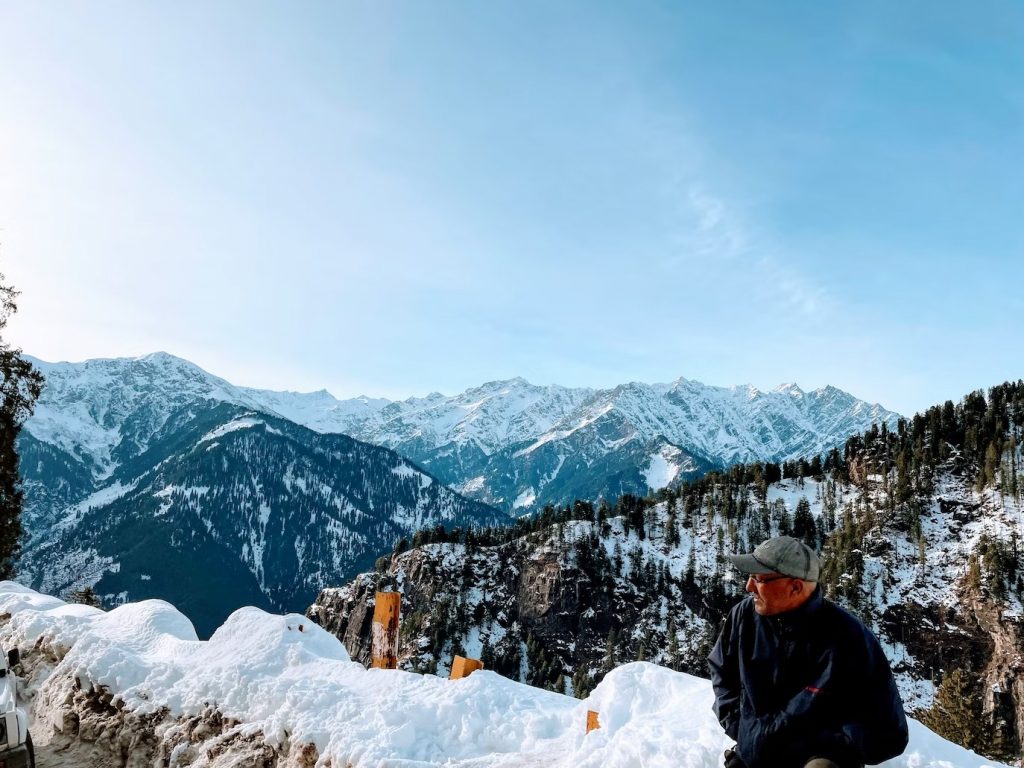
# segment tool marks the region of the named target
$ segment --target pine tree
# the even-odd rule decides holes
[[[596,682],[589,668],[582,663],[575,672],[572,678],[573,695],[578,698],[586,698],[596,685]]]
[[[678,546],[680,542],[680,537],[677,525],[676,506],[674,500],[670,503],[665,528],[665,535],[664,540],[667,547],[674,548]]]
[[[986,448],[984,464],[978,478],[978,491],[983,490],[985,487],[994,483],[996,475],[996,470],[999,464],[999,453],[994,443],[990,441]]]
[[[647,658],[647,638],[643,636],[637,644],[637,658],[638,662],[646,662]]]
[[[802,539],[807,545],[813,549],[818,549],[818,539],[816,523],[812,514],[809,501],[805,496],[801,496],[797,504],[793,522],[792,535],[797,538]]]
[[[23,495],[20,485],[19,460],[16,450],[16,441],[24,421],[32,412],[34,405],[42,390],[43,377],[21,354],[21,350],[10,347],[0,336],[0,373],[2,377],[0,384],[0,579],[11,579],[14,575],[16,561],[20,552],[22,533],[21,514]],[[14,288],[3,283],[4,276],[0,273],[0,332],[4,329],[8,320],[17,310],[15,299],[19,294]]]
[[[784,502],[780,499],[776,499],[773,503],[772,508],[773,516],[777,524],[779,535],[790,535],[792,530],[792,523]]]
[[[678,639],[677,628],[673,619],[669,619],[668,630],[668,641],[666,655],[666,666],[678,671],[680,658],[680,649]]]
[[[480,654],[480,659],[485,669],[493,669],[495,662],[495,654],[489,641],[485,638],[482,643]]]
[[[553,685],[552,690],[556,692],[561,694],[565,694],[566,690],[566,682],[565,678],[564,673],[559,673]]]
[[[683,528],[687,529],[692,528],[695,509],[695,502],[693,496],[688,494],[685,498],[684,503],[684,513],[682,523]]]
[[[102,608],[102,601],[95,592],[92,586],[88,586],[75,590],[69,593],[67,602],[91,606],[97,608]]]
[[[980,563],[976,554],[969,554],[966,581],[967,586],[974,590],[980,590],[982,583],[982,579]]]
[[[606,642],[606,646],[603,664],[603,669],[608,672],[616,666],[616,655],[618,643],[618,635],[613,627],[609,632]]]

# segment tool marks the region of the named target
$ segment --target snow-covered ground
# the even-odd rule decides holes
[[[169,603],[153,600],[127,604],[108,612],[63,602],[6,580],[0,585],[0,643],[49,660],[35,665],[26,691],[31,700],[35,741],[42,746],[66,735],[69,699],[94,692],[114,718],[127,711],[163,734],[165,742],[180,733],[182,741],[167,753],[168,766],[215,765],[216,748],[194,762],[191,744],[200,732],[196,718],[214,711],[224,719],[221,732],[242,736],[242,749],[281,749],[289,745],[313,745],[287,764],[363,768],[424,768],[428,766],[571,766],[578,768],[716,768],[730,743],[711,713],[712,691],[707,681],[643,662],[624,665],[612,671],[585,701],[516,683],[485,670],[459,681],[395,670],[367,670],[352,661],[339,641],[301,615],[274,616],[253,608],[240,609],[207,641],[198,640],[190,622]],[[910,746],[905,755],[884,765],[894,768],[979,768],[997,765],[944,740],[912,720]],[[586,735],[586,711],[598,711],[602,728]]]

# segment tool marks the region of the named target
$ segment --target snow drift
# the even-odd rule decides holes
[[[339,640],[297,613],[278,617],[250,607],[238,610],[206,641],[199,641],[190,622],[169,603],[153,600],[124,605],[109,612],[63,602],[7,580],[0,583],[0,644],[21,647],[29,677],[27,689],[37,745],[63,739],[69,749],[86,740],[94,754],[102,743],[114,765],[143,765],[142,754],[159,755],[169,766],[276,765],[367,768],[423,768],[430,766],[572,766],[576,768],[718,768],[723,750],[731,744],[711,714],[712,691],[707,681],[640,661],[617,668],[583,701],[519,684],[484,670],[458,682],[394,670],[368,670],[351,660]],[[907,754],[884,765],[894,768],[980,768],[997,765],[940,738],[913,721]],[[586,710],[600,712],[601,729],[585,735]]]

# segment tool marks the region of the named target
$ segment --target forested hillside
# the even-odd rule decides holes
[[[21,578],[34,586],[59,594],[90,588],[108,608],[129,600],[157,597],[177,603],[205,636],[239,606],[254,605],[276,611],[301,610],[325,584],[336,583],[370,567],[381,548],[424,525],[494,525],[506,520],[501,512],[461,497],[394,452],[340,435],[324,435],[282,419],[222,402],[198,400],[168,413],[142,450],[118,462],[99,490],[63,510],[63,517],[29,543],[21,562]],[[39,452],[62,455],[38,443]]]
[[[582,696],[616,664],[640,658],[704,675],[704,657],[726,611],[741,595],[743,580],[726,565],[725,553],[748,550],[768,536],[787,532],[822,548],[826,564],[822,580],[828,595],[860,614],[878,633],[894,666],[908,708],[960,743],[995,756],[1019,756],[1024,683],[1022,679],[1024,574],[1019,558],[1023,530],[1021,432],[1024,423],[1024,384],[1017,382],[970,394],[958,404],[948,402],[889,429],[882,424],[848,440],[843,450],[780,465],[760,463],[740,465],[643,499],[625,495],[614,504],[582,502],[550,509],[509,529],[428,530],[398,544],[394,553],[379,560],[375,571],[342,588],[323,592],[309,614],[343,638],[355,657],[367,656],[373,590],[393,587],[405,592],[401,658],[410,669],[443,668],[455,652],[481,657],[488,666],[514,678]]]

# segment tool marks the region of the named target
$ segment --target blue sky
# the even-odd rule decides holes
[[[906,414],[1024,374],[1024,9],[1016,3],[605,3],[33,3],[0,1],[0,270],[24,293],[8,337],[33,355],[49,360],[173,352],[241,385],[395,397],[459,390],[490,380],[521,375],[536,383],[600,386],[686,377],[717,385],[798,383],[806,389],[832,384]]]

